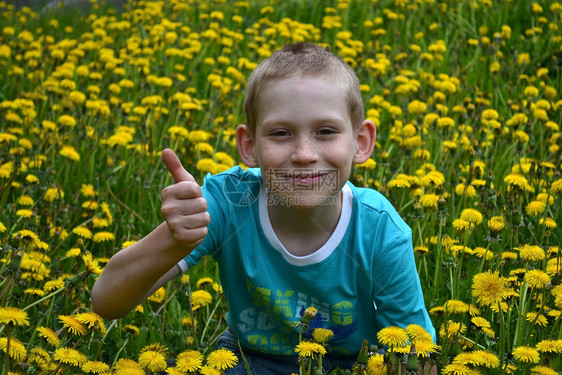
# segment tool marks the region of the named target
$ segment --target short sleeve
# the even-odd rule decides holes
[[[384,248],[378,254],[374,260],[375,264],[373,268],[373,299],[375,304],[378,329],[390,326],[398,326],[404,328],[410,324],[417,324],[421,326],[436,340],[435,330],[427,312],[419,278],[416,267],[411,237],[411,232],[401,233],[384,244]]]

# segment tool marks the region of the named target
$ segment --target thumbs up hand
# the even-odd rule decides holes
[[[210,221],[210,216],[207,211],[207,203],[202,194],[201,188],[190,173],[186,171],[175,153],[170,149],[165,149],[162,153],[162,158],[168,170],[174,179],[175,183],[163,189],[161,195],[162,200],[161,207],[161,212],[164,217],[169,229],[175,243],[191,250],[201,243],[207,234],[207,226]]]

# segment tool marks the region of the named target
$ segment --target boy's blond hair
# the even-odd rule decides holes
[[[349,114],[354,130],[359,129],[361,123],[364,119],[364,108],[359,86],[359,81],[355,73],[342,59],[321,46],[305,42],[300,42],[286,46],[282,49],[275,52],[268,58],[258,65],[251,75],[248,81],[244,106],[246,117],[246,124],[249,128],[251,133],[255,136],[257,118],[260,108],[260,91],[267,82],[299,76],[306,77],[325,77],[346,87],[347,95],[341,100],[346,100]]]

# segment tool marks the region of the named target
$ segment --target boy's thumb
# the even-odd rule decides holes
[[[167,148],[162,151],[162,158],[168,170],[174,179],[176,183],[184,181],[189,181],[196,182],[192,175],[187,171],[186,171],[181,162],[173,150]]]

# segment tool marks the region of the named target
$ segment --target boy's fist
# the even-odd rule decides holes
[[[207,211],[207,203],[203,195],[200,187],[190,173],[185,170],[176,154],[170,149],[165,149],[162,153],[162,158],[168,170],[174,179],[175,183],[163,189],[161,194],[162,200],[161,211],[175,242],[193,249],[202,242],[207,233],[207,225],[210,221],[210,217]]]

